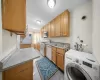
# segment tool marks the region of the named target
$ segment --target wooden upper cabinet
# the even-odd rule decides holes
[[[47,26],[48,31],[48,35],[49,39],[51,37],[50,30],[51,32],[50,28],[50,24],[49,22]]]
[[[70,25],[70,12],[67,10],[65,11],[54,19],[50,22],[50,28],[48,27],[49,37],[68,37],[70,32],[69,33],[70,29],[69,31]],[[45,25],[47,26],[49,25]],[[44,30],[46,30],[45,28]]]
[[[55,36],[59,37],[61,33],[60,27],[61,23],[60,20],[60,16],[59,16],[55,18],[55,28],[56,26],[55,31]]]
[[[69,32],[70,20],[70,15],[68,10],[67,10],[61,14],[61,36],[67,36],[68,37],[69,36]]]
[[[43,29],[43,34],[46,30],[46,26],[44,26]]]
[[[41,37],[43,37],[44,30],[44,26],[42,29],[41,27]]]
[[[53,19],[50,23],[50,35],[51,37],[55,37],[55,21]]]
[[[2,0],[2,23],[3,29],[4,29],[14,32],[24,33],[26,28],[26,0]]]

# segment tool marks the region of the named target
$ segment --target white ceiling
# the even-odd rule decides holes
[[[63,12],[63,11],[67,9],[71,10],[87,2],[88,1],[90,0],[56,0],[56,6],[52,9],[50,9],[47,5],[47,0],[27,0],[27,24],[29,28],[30,26],[30,30],[35,30],[39,29],[46,24],[56,17],[58,15]],[[36,20],[41,20],[42,22],[40,25],[36,23]]]

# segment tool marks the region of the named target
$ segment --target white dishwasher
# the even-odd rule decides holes
[[[52,49],[50,45],[46,45],[46,57],[51,60],[52,60]]]

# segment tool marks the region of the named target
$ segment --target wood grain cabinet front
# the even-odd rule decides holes
[[[57,66],[62,70],[64,70],[64,55],[60,53],[57,53]]]
[[[68,37],[70,32],[70,12],[67,10],[64,11],[64,12],[59,15],[51,21],[49,22],[50,24],[50,37]],[[41,27],[41,29],[42,29],[42,28]]]
[[[60,15],[61,17],[61,36],[67,36],[68,37],[69,36],[69,32],[70,20],[70,14],[68,10],[67,10]]]
[[[57,66],[62,70],[64,70],[64,62],[65,50],[60,48],[57,48],[57,54],[56,52],[57,58]]]
[[[2,23],[3,29],[8,30],[12,32],[19,33],[24,33],[26,29],[26,0],[2,0]]]
[[[59,16],[55,18],[55,28],[56,26],[55,31],[55,35],[56,37],[60,37],[61,35],[61,22],[60,21],[61,17]]]
[[[56,56],[56,51],[53,50],[52,53],[52,62],[56,64],[56,58],[57,54]]]
[[[50,37],[55,37],[55,21],[53,19],[50,23]]]
[[[17,66],[7,70],[3,72],[3,80],[33,80],[33,61],[28,61],[30,62],[27,62],[23,64]]]

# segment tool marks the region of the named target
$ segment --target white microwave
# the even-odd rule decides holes
[[[43,34],[43,38],[47,38],[48,36],[48,32],[44,32]]]

